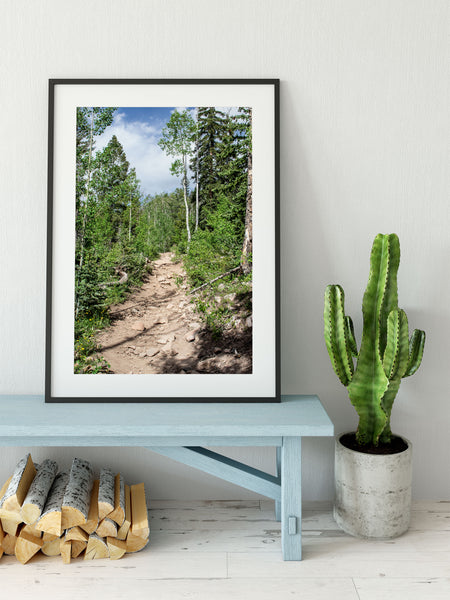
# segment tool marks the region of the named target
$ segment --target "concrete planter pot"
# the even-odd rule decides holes
[[[368,454],[349,449],[340,442],[342,434],[336,438],[335,467],[335,488],[336,496],[334,510],[334,518],[341,529],[354,536],[364,538],[394,538],[406,532],[410,524],[412,471],[412,445],[408,440],[402,438],[407,445],[407,449],[396,454],[382,455]]]

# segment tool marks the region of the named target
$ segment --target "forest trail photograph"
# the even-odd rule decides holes
[[[252,113],[249,107],[78,107],[76,125],[76,215],[74,323],[74,374],[252,374]]]

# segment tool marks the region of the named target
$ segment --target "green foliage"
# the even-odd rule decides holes
[[[123,301],[132,287],[140,284],[147,270],[149,256],[155,256],[156,251],[143,244],[142,235],[139,235],[142,218],[141,196],[140,185],[135,172],[130,166],[122,146],[114,135],[103,150],[93,155],[94,137],[111,124],[114,109],[93,108],[77,109],[77,195],[75,271],[75,327],[74,370],[78,373],[95,373],[108,371],[109,366],[99,355],[95,339],[96,332],[108,323],[106,316],[109,305]]]
[[[242,244],[242,222],[236,218],[235,207],[228,197],[219,194],[215,209],[205,210],[205,223],[203,228],[194,233],[188,253],[184,260],[185,267],[191,284],[194,288],[239,265],[240,255]]]
[[[243,229],[244,224],[247,188],[247,174],[248,156],[251,151],[251,138],[250,115],[251,109],[243,107],[233,116],[228,115],[214,107],[199,107],[198,116],[196,143],[198,159],[194,160],[191,165],[198,174],[200,193],[200,225],[204,226],[210,211],[215,210],[218,198],[222,195],[226,195],[233,203],[235,217],[239,218]]]
[[[358,355],[351,318],[345,315],[344,293],[340,285],[328,285],[325,292],[324,315],[324,332],[327,349],[335,372],[343,384],[347,387],[350,399],[359,416],[357,440],[361,446],[368,445],[389,444],[391,440],[390,417],[394,400],[400,385],[401,378],[413,374],[420,366],[425,340],[425,332],[415,329],[409,341],[408,322],[405,312],[398,308],[397,275],[400,258],[400,245],[396,234],[378,234],[374,241],[371,254],[369,279],[363,300],[363,331],[360,350]],[[358,356],[355,369],[353,362],[353,356]]]
[[[183,259],[191,289],[203,284],[240,265],[244,233],[249,154],[251,150],[250,108],[240,108],[235,115],[229,116],[213,107],[197,108],[197,121],[190,110],[174,111],[162,132],[159,145],[172,159],[171,172],[180,178],[180,187],[173,192],[144,197],[135,171],[129,163],[120,141],[114,135],[101,151],[95,151],[95,137],[105,131],[112,122],[115,108],[79,107],[77,113],[76,160],[76,237],[75,260],[75,373],[107,372],[109,367],[99,354],[95,339],[99,329],[107,325],[108,308],[113,304],[123,302],[131,291],[141,284],[154,259],[162,252],[175,251],[179,259]],[[236,315],[234,304],[223,299],[227,294],[232,294],[244,315],[251,314],[251,273],[247,276],[233,274],[209,286],[198,295],[197,305],[209,328],[215,335],[232,326]],[[189,192],[188,169],[189,161],[199,185],[201,222],[192,237],[191,232],[197,224],[191,214],[196,195]]]
[[[195,299],[196,309],[201,316],[207,327],[212,333],[214,338],[219,338],[225,330],[236,328],[236,318],[244,319],[252,314],[252,301],[251,280],[248,275],[237,274],[231,274],[228,278],[217,281],[200,291]]]
[[[194,289],[239,266],[240,255],[242,246],[242,222],[236,215],[236,208],[230,199],[222,194],[218,197],[215,210],[211,209],[205,211],[205,229],[198,229],[193,236],[188,253],[184,258],[184,264],[190,285]],[[212,332],[214,337],[219,337],[225,329],[233,326],[233,320],[239,310],[246,316],[251,315],[251,273],[245,276],[236,272],[209,285],[196,295],[197,310],[203,317],[208,329]],[[231,302],[227,299],[231,297],[236,298]]]
[[[74,369],[74,374],[86,374],[107,373],[110,367],[108,363],[98,354],[99,348],[95,340],[95,336],[98,330],[109,324],[108,316],[103,311],[103,316],[93,317],[84,316],[79,318],[76,322],[75,327]]]

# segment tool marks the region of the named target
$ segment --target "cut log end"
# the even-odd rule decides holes
[[[61,524],[62,530],[69,529],[76,526],[84,525],[87,521],[84,512],[78,509],[73,506],[62,506],[61,519]]]
[[[21,534],[26,533],[31,535],[37,538],[41,538],[43,534],[43,532],[39,530],[33,525],[24,525],[22,529],[21,530]]]
[[[25,565],[42,547],[43,545],[43,540],[37,537],[23,531],[21,531],[20,536],[16,539],[15,550],[15,555],[18,561]]]
[[[84,560],[90,560],[104,558],[109,558],[109,550],[107,545],[105,541],[96,534],[91,534],[87,545]]]
[[[103,538],[110,537],[117,537],[117,524],[106,516],[100,523],[96,531],[99,536]]]
[[[1,525],[3,530],[5,534],[7,533],[14,536],[18,535],[18,530],[21,523],[21,521],[19,517],[18,518],[10,519],[1,518]]]
[[[61,512],[57,511],[53,511],[42,517],[36,524],[36,528],[46,533],[54,535],[58,537],[62,536],[63,529],[61,523]]]
[[[144,538],[133,534],[130,530],[127,536],[126,541],[126,552],[131,553],[140,551],[147,546],[149,542],[149,538]]]
[[[78,541],[87,542],[89,535],[80,527],[76,526],[66,531],[65,537],[65,541]]]
[[[53,539],[44,540],[45,534],[44,535],[43,540],[43,545],[41,549],[42,553],[47,556],[59,556],[61,553],[60,547],[61,543],[61,538],[53,536]],[[46,534],[49,535],[51,534]]]
[[[111,561],[112,560],[117,560],[123,557],[127,550],[127,545],[126,540],[118,540],[117,538],[107,537],[107,544],[109,551]]]
[[[22,521],[28,524],[32,524],[36,522],[41,515],[42,509],[38,505],[32,504],[28,504],[23,506],[21,510],[21,515]]]
[[[73,540],[72,539],[71,554],[72,558],[76,558],[86,549],[87,545],[87,541]]]
[[[2,549],[5,555],[14,555],[15,553],[15,548],[17,540],[16,536],[10,534],[6,534],[3,539],[2,542]]]

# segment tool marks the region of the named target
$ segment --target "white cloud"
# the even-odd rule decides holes
[[[128,121],[125,114],[119,110],[114,117],[113,124],[105,130],[103,134],[95,138],[96,150],[103,150],[114,134],[122,145],[131,167],[136,169],[136,173],[141,185],[144,194],[154,194],[166,191],[169,192],[180,186],[180,180],[170,174],[170,166],[172,161],[158,145],[161,129],[164,123],[153,123],[141,121]]]

